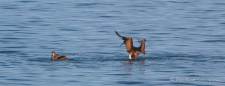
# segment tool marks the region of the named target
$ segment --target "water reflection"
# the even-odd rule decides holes
[[[145,59],[137,59],[133,60],[129,59],[124,62],[125,71],[127,74],[131,74],[137,72],[141,74],[145,74],[145,66],[144,68],[145,63]]]
[[[145,64],[145,59],[139,59],[131,60],[133,59],[129,59],[125,61],[124,64],[127,65],[132,65],[132,63],[137,63],[143,65]]]

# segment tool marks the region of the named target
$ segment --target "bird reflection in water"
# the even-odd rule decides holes
[[[137,70],[135,69],[138,68],[138,71],[141,73],[139,74],[144,74],[145,72],[145,66],[144,68],[145,63],[145,59],[138,58],[138,59],[133,60],[135,59],[129,59],[124,62],[124,65],[126,73],[131,74],[135,71],[133,69]]]

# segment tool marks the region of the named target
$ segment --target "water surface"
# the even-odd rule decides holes
[[[208,86],[221,86],[225,84],[225,63],[225,12],[225,1],[219,0],[202,0],[198,1],[190,0],[150,0],[133,1],[125,0],[88,0],[84,1],[62,0],[49,1],[27,0],[2,0],[0,4],[0,74],[0,86],[38,86],[42,85],[55,86],[60,86],[83,85],[81,86],[93,85],[97,86],[102,85],[120,86],[137,85],[143,86],[158,85],[171,86],[188,85],[197,86],[201,85]],[[139,46],[137,38],[146,38],[146,55],[139,55],[137,60],[128,60],[128,55],[124,46],[118,46],[123,42],[115,35],[114,30],[117,30],[121,35],[133,37],[134,46]],[[51,61],[50,58],[53,50],[62,55],[67,55],[68,60],[64,61]]]

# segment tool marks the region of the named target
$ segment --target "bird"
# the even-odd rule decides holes
[[[145,51],[145,45],[146,39],[139,39],[139,43],[142,44],[138,47],[134,47],[133,44],[133,42],[132,37],[126,36],[122,36],[116,31],[114,31],[118,37],[119,37],[123,40],[124,40],[122,44],[120,45],[121,47],[124,43],[126,47],[126,50],[129,54],[129,59],[136,59],[136,55],[137,56],[141,53],[145,55],[146,54]]]
[[[55,59],[63,60],[67,60],[67,57],[65,55],[61,56],[58,54],[57,55],[55,51],[52,51],[51,61],[52,60],[57,60]]]

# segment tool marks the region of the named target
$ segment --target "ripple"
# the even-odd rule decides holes
[[[219,42],[224,43],[225,41],[225,40],[204,40],[199,42],[211,43],[221,43]]]
[[[27,46],[11,46],[9,47],[1,47],[4,48],[27,48]]]
[[[0,51],[0,53],[10,54],[11,53],[19,53],[21,51]]]
[[[38,1],[25,0],[22,0],[17,2],[24,3],[34,3]]]
[[[175,85],[190,85],[194,86],[197,85],[192,83],[192,82],[181,81],[177,81],[179,82],[172,82],[168,84]]]
[[[102,3],[76,3],[76,5],[75,3],[76,7],[87,7],[99,5]]]
[[[19,78],[21,79],[17,78],[10,78],[5,80],[9,80],[13,82],[13,81],[17,82],[18,81],[33,81],[28,79],[23,79]]]
[[[189,75],[186,77],[195,77],[193,78],[198,77],[202,77],[198,75]]]
[[[9,9],[13,10],[18,9],[18,6],[16,5],[6,5],[4,6],[0,6],[0,8],[5,9]]]
[[[223,22],[219,24],[225,25],[225,22]]]
[[[180,3],[185,4],[190,3],[192,2],[182,1],[169,1],[167,2],[174,3]]]
[[[119,81],[115,83],[121,84],[132,85],[139,84],[143,84],[145,82],[135,81]]]
[[[106,18],[118,18],[120,16],[114,16],[106,15],[102,15],[97,17]]]
[[[156,72],[160,72],[173,73],[177,71],[167,70],[163,70],[159,71],[154,71]]]
[[[189,28],[171,28],[169,29],[181,30],[187,29]]]
[[[65,29],[61,29],[59,30],[66,31],[80,31],[78,29],[74,29],[70,28],[66,29],[65,27]]]
[[[118,76],[127,76],[132,74],[105,74],[103,75],[107,75]]]
[[[81,81],[73,80],[69,80],[66,82],[79,82]]]
[[[20,30],[0,30],[0,31],[4,31],[9,32],[7,31],[13,32],[22,31]],[[17,25],[16,24],[16,26],[17,26]]]

